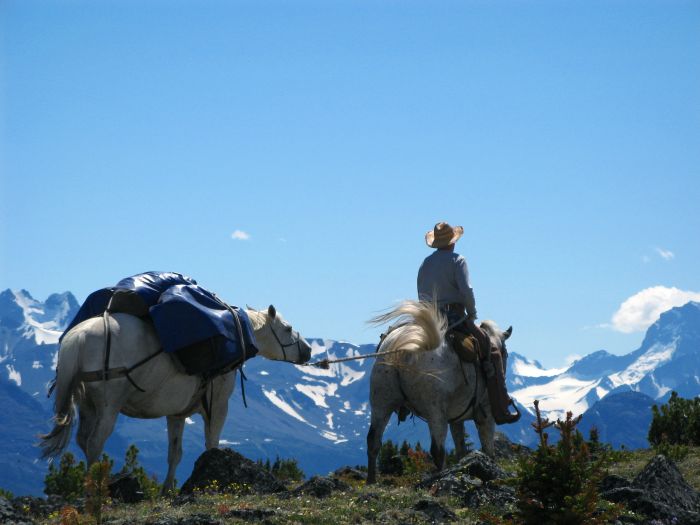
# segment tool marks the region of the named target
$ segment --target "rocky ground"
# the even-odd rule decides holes
[[[488,516],[509,516],[514,509],[516,498],[513,483],[517,455],[528,451],[502,443],[499,447],[499,459],[495,462],[479,452],[472,452],[456,465],[436,474],[415,473],[397,477],[383,477],[377,485],[365,485],[365,473],[355,467],[344,467],[329,475],[288,486],[251,461],[231,450],[212,450],[203,454],[177,496],[133,503],[140,498],[130,481],[119,480],[120,491],[112,501],[105,509],[103,523],[115,525],[137,524],[158,525],[216,525],[232,523],[287,524],[298,523],[330,524],[355,523],[420,524],[455,523],[476,524],[489,522]],[[616,524],[700,525],[700,494],[697,487],[689,485],[674,462],[662,456],[649,455],[649,459],[634,472],[620,468],[613,469],[600,485],[601,496],[607,501],[624,505],[627,509]],[[68,523],[65,513],[66,503],[57,498],[16,498],[11,501],[0,497],[0,523],[31,524]],[[78,523],[91,523],[80,502],[74,502]],[[629,453],[630,463],[638,459],[636,453]],[[700,451],[694,451],[690,458],[692,463]]]

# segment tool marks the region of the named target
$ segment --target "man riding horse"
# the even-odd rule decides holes
[[[464,230],[461,226],[452,227],[446,222],[437,223],[433,230],[426,233],[425,238],[427,245],[436,250],[425,259],[419,269],[417,280],[418,298],[422,301],[435,302],[441,311],[447,318],[451,333],[451,337],[458,352],[462,350],[461,346],[465,343],[465,335],[473,337],[479,347],[477,352],[487,378],[490,403],[495,421],[499,424],[516,422],[521,414],[509,412],[509,406],[514,403],[506,391],[504,363],[506,355],[503,347],[503,354],[493,349],[489,337],[475,322],[477,315],[474,293],[470,283],[468,268],[465,258],[454,251],[456,243],[463,234]],[[473,340],[467,340],[466,345],[473,345]]]

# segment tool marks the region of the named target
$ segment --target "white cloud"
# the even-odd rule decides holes
[[[666,260],[670,260],[674,258],[676,256],[675,255],[672,251],[657,247],[658,248],[655,248],[656,252],[664,259]]]
[[[246,232],[241,230],[236,230],[231,234],[231,238],[235,240],[241,240],[245,241],[250,239],[250,235]]]
[[[686,291],[673,287],[655,286],[643,290],[625,300],[614,314],[610,326],[615,330],[625,333],[644,331],[659,318],[660,314],[674,307],[682,306],[690,301],[700,301],[700,292]]]

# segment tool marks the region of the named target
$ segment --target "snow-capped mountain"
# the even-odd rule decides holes
[[[566,411],[570,410],[577,414],[583,413],[600,400],[611,394],[629,391],[642,393],[657,401],[665,400],[673,389],[685,398],[700,395],[700,302],[690,302],[685,305],[665,312],[648,330],[640,348],[629,354],[617,356],[601,350],[588,355],[561,369],[545,369],[537,362],[514,353],[509,356],[508,386],[512,396],[531,411],[534,399],[539,399],[542,411],[551,419],[564,416]]]
[[[45,397],[46,389],[44,385],[54,377],[55,358],[58,347],[58,340],[66,326],[76,314],[79,306],[74,296],[69,292],[51,295],[43,302],[35,300],[27,290],[13,291],[8,289],[0,293],[0,369],[8,380],[14,383],[31,396],[36,398]]]
[[[374,360],[369,359],[333,364],[329,370],[256,358],[246,362],[244,388],[248,408],[244,408],[240,384],[229,402],[229,415],[221,436],[221,446],[230,446],[251,458],[295,457],[306,474],[324,473],[346,464],[365,463],[365,439],[369,423],[369,375]],[[686,397],[700,394],[700,303],[690,303],[665,313],[648,331],[641,348],[624,356],[614,356],[602,350],[589,355],[562,369],[546,369],[538,363],[512,351],[508,363],[509,390],[521,406],[523,417],[517,424],[498,427],[513,440],[533,444],[531,402],[538,398],[545,413],[551,419],[571,410],[579,414],[591,409],[583,419],[597,422],[603,441],[607,435],[618,444],[624,442],[624,433],[618,432],[613,418],[623,405],[632,419],[638,420],[653,400],[665,400],[672,389]],[[16,475],[0,474],[0,486],[18,493],[41,493],[45,468],[33,446],[37,433],[50,429],[51,400],[46,398],[46,384],[53,378],[58,336],[77,311],[78,303],[70,293],[52,295],[44,302],[34,300],[27,291],[0,293],[0,408],[4,414],[17,412],[4,420],[0,434],[7,442],[0,449],[0,466],[11,464]],[[106,451],[119,462],[130,442],[139,446],[141,462],[162,479],[167,466],[166,420],[142,420],[120,417],[115,431],[106,444]],[[375,350],[375,344],[360,345],[312,338],[312,361],[369,354]],[[184,456],[178,471],[178,479],[185,480],[204,445],[202,421],[197,417],[190,419],[184,435]],[[398,426],[394,417],[385,434],[385,439],[417,441],[430,445],[426,423],[410,419]],[[645,439],[646,430],[636,427],[626,444],[637,445]],[[478,442],[473,426],[467,426],[473,441]],[[70,449],[79,457],[83,457],[73,442]],[[614,394],[628,391],[627,397]]]

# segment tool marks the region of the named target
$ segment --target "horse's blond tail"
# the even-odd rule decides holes
[[[55,383],[54,424],[53,429],[47,434],[39,435],[41,441],[39,445],[42,450],[42,458],[52,458],[60,455],[67,446],[70,440],[75,418],[74,398],[79,386],[78,376],[80,351],[83,345],[85,337],[83,333],[69,333],[64,338],[59,349]]]
[[[447,330],[447,320],[439,311],[436,304],[432,302],[405,300],[399,306],[388,312],[375,317],[368,322],[379,325],[393,321],[397,321],[400,326],[390,331],[382,344],[381,352],[394,353],[401,351],[428,351],[436,349],[441,345]]]

